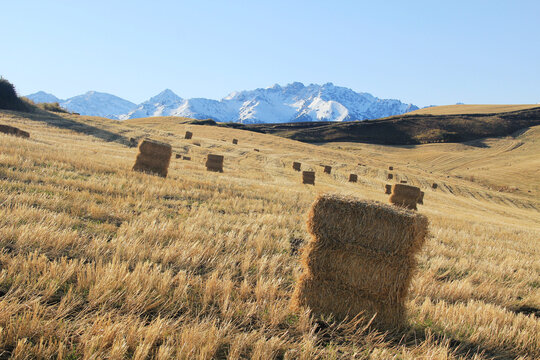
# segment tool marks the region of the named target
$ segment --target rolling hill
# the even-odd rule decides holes
[[[0,111],[0,122],[31,132],[30,140],[0,134],[0,319],[2,356],[41,358],[242,358],[503,359],[534,359],[540,357],[540,270],[538,240],[540,236],[540,185],[539,179],[540,126],[534,126],[506,138],[487,138],[467,143],[390,146],[352,142],[305,143],[278,136],[222,126],[192,124],[192,120],[169,117],[140,119],[121,122],[100,118],[64,114]],[[288,305],[301,265],[291,246],[307,240],[305,217],[318,193],[333,192],[387,202],[383,189],[391,164],[397,181],[405,180],[425,191],[424,205],[418,210],[429,218],[431,234],[418,259],[419,265],[408,299],[409,325],[405,330],[385,335],[350,322],[340,323],[310,317],[309,311],[293,312]],[[149,137],[172,144],[174,154],[188,155],[192,160],[172,159],[167,179],[130,171],[138,150],[128,146],[131,138]],[[203,164],[208,153],[225,155],[224,174],[207,172]],[[316,172],[316,186],[301,185],[299,173],[290,168],[293,160]],[[322,173],[321,163],[333,166],[332,175]],[[350,172],[359,175],[358,183],[347,182]],[[182,139],[187,129],[195,134],[191,140]]]

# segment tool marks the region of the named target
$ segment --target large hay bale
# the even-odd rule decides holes
[[[172,149],[171,145],[153,140],[147,139],[143,139],[138,145],[139,152],[132,170],[155,174],[162,177],[166,177],[172,154]]]
[[[386,184],[385,187],[385,194],[391,194],[392,189],[392,185],[390,184]]]
[[[394,184],[392,187],[392,191],[391,195],[389,199],[390,203],[399,206],[404,207],[411,210],[417,210],[417,200],[420,195],[420,190],[418,187],[402,184]]]
[[[416,264],[415,255],[423,245],[427,231],[427,218],[413,212],[375,202],[337,195],[323,195],[316,199],[309,215],[307,226],[312,237],[302,252],[302,262],[303,272],[296,286],[291,303],[293,308],[297,309],[301,306],[308,306],[315,315],[333,315],[338,320],[354,317],[361,312],[367,320],[375,315],[374,324],[384,329],[394,328],[402,324],[405,316],[405,300]]]
[[[185,139],[192,139],[193,133],[189,131],[186,131],[185,135]]]
[[[299,162],[293,162],[293,169],[297,171],[301,171],[301,163]]]
[[[387,176],[388,181],[389,180],[392,180],[393,178],[393,174],[389,173]]]
[[[424,194],[426,194],[422,191],[420,191],[420,194],[417,200],[418,205],[419,204],[423,204],[421,205],[425,204],[423,202]]]
[[[223,172],[223,164],[224,156],[222,155],[208,154],[206,164],[207,171],[222,172]]]
[[[238,139],[233,139],[232,142],[235,146],[236,145],[238,144]]]
[[[327,165],[325,165],[324,168],[324,173],[331,174],[332,167]]]
[[[354,182],[356,183],[358,179],[358,176],[355,174],[350,174],[349,177],[349,182]]]
[[[308,184],[315,185],[315,172],[313,171],[304,171],[303,170],[302,175],[303,184]]]
[[[0,132],[5,134],[12,135],[25,138],[29,138],[31,136],[28,132],[21,130],[18,128],[8,125],[6,125],[0,124]]]

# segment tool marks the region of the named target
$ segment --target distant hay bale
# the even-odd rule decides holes
[[[325,165],[324,168],[324,173],[331,174],[332,167],[327,165]]]
[[[313,171],[304,171],[303,170],[302,175],[303,184],[308,184],[315,185],[315,172]]]
[[[193,142],[193,145],[198,146],[200,147],[201,145],[201,143],[199,142]]]
[[[417,200],[418,205],[419,204],[422,204],[423,206],[423,202],[424,194],[426,194],[422,191],[420,191],[420,194]]]
[[[405,318],[405,300],[416,265],[415,254],[419,251],[425,240],[428,222],[426,217],[407,210],[394,207],[371,201],[366,201],[339,195],[323,195],[316,199],[311,209],[307,223],[308,230],[312,236],[302,252],[302,264],[303,272],[298,281],[290,304],[295,309],[306,305],[316,315],[333,315],[337,320],[350,319],[362,312],[367,321],[375,315],[373,324],[384,329],[392,329],[400,326]]]
[[[186,156],[182,156],[184,157],[182,158],[183,160],[190,161],[191,159],[191,157]]]
[[[222,155],[208,154],[206,164],[207,171],[222,172],[223,172],[223,166],[224,156]]]
[[[27,132],[15,127],[7,125],[0,124],[0,133],[4,133],[9,135],[13,135],[19,137],[25,138],[29,138],[30,134]]]
[[[387,176],[388,181],[389,180],[392,180],[393,178],[393,174],[389,173]]]
[[[407,182],[407,180],[401,180],[400,183],[402,184],[406,184]]]
[[[301,163],[299,162],[293,162],[293,169],[297,171],[301,171]]]
[[[129,139],[129,147],[136,147],[137,145],[137,141],[136,139],[132,137],[132,138]]]
[[[411,210],[417,210],[417,200],[420,195],[420,189],[417,187],[401,184],[394,184],[392,187],[392,191],[391,195],[389,199],[390,203],[395,204],[393,205],[404,207]]]
[[[389,170],[392,171],[393,170],[393,166],[389,166]]]
[[[392,185],[390,184],[386,184],[385,187],[385,194],[391,194],[392,189]]]
[[[238,139],[233,139],[232,142],[235,146],[236,145],[238,144]]]
[[[155,174],[162,177],[166,177],[172,154],[172,149],[171,145],[148,139],[144,139],[139,143],[138,152],[135,164],[132,169],[134,171],[140,171]]]
[[[178,159],[182,158],[182,155],[181,154],[177,154],[176,153],[175,158]]]
[[[256,148],[253,150],[256,152],[260,152],[260,150]]]
[[[186,131],[185,135],[185,139],[192,139],[193,133],[189,131]]]
[[[358,176],[355,174],[350,174],[349,177],[349,182],[354,182],[356,183],[358,179]]]
[[[432,185],[432,189],[437,189],[438,188],[438,184],[437,183],[433,183]]]

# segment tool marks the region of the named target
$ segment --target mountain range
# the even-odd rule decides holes
[[[394,99],[380,99],[368,93],[358,93],[348,88],[336,86],[331,83],[321,85],[313,84],[306,86],[298,81],[285,86],[275,85],[271,87],[232,93],[220,100],[201,98],[184,99],[167,89],[146,101],[138,105],[113,95],[92,91],[64,100],[42,91],[25,96],[35,102],[57,102],[67,110],[85,115],[98,116],[121,120],[135,118],[157,116],[180,116],[201,119],[209,118],[222,122],[237,122],[246,124],[318,121],[347,121],[372,119],[402,114],[419,108],[415,105],[403,103]]]

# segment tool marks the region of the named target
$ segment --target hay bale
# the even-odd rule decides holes
[[[293,169],[297,171],[301,171],[301,163],[299,162],[293,162]]]
[[[177,159],[181,159],[182,157],[182,155],[180,154],[176,154],[175,157]]]
[[[417,200],[418,205],[419,204],[423,204],[421,205],[425,204],[423,202],[424,194],[426,194],[422,191],[420,191],[420,194]]]
[[[132,137],[132,138],[129,139],[129,147],[136,147],[137,145],[137,141],[136,139]]]
[[[236,145],[238,144],[238,139],[233,139],[232,142],[235,146]]]
[[[132,169],[134,171],[140,171],[155,174],[162,177],[166,177],[172,154],[172,149],[171,145],[148,139],[143,139],[138,145],[139,152],[137,156],[135,164]]]
[[[222,155],[208,154],[206,164],[207,171],[222,172],[223,172],[223,166],[224,156]]]
[[[21,130],[18,128],[12,126],[0,124],[0,133],[4,133],[9,135],[13,135],[19,137],[25,138],[29,138],[31,136],[28,132]]]
[[[437,189],[438,188],[438,184],[437,183],[433,183],[432,185],[432,189]]]
[[[389,180],[392,180],[393,178],[393,174],[389,173],[387,176],[388,181]]]
[[[392,185],[390,184],[386,184],[385,187],[385,194],[391,194],[392,189]]]
[[[186,156],[182,156],[184,157],[182,158],[183,160],[190,161],[191,159],[191,157]]]
[[[331,174],[332,167],[330,166],[325,165],[324,168],[324,173]]]
[[[192,139],[193,133],[189,131],[186,131],[185,135],[185,139]]]
[[[312,237],[302,252],[302,264],[303,272],[299,279],[292,298],[291,305],[295,310],[304,305],[310,308],[315,315],[333,315],[338,320],[353,317],[362,312],[367,320],[375,315],[374,324],[384,329],[392,329],[402,324],[405,317],[405,300],[416,264],[415,255],[424,243],[427,230],[427,218],[413,212],[371,201],[365,201],[350,197],[335,195],[323,195],[316,199],[312,207],[307,224],[308,229]]]
[[[400,183],[402,184],[406,184],[407,182],[407,180],[401,180]]]
[[[399,206],[404,207],[411,210],[417,210],[417,200],[420,195],[420,189],[417,187],[408,185],[400,184],[394,184],[392,187],[392,191],[391,195],[389,199],[390,203]]]
[[[393,170],[393,166],[389,166],[389,170],[392,171]]]
[[[350,174],[349,177],[349,182],[353,182],[356,183],[358,179],[358,176],[355,174]]]
[[[253,150],[256,152],[260,152],[260,150],[256,148]]]
[[[308,184],[315,185],[315,172],[313,171],[304,171],[303,170],[302,175],[303,184]]]

